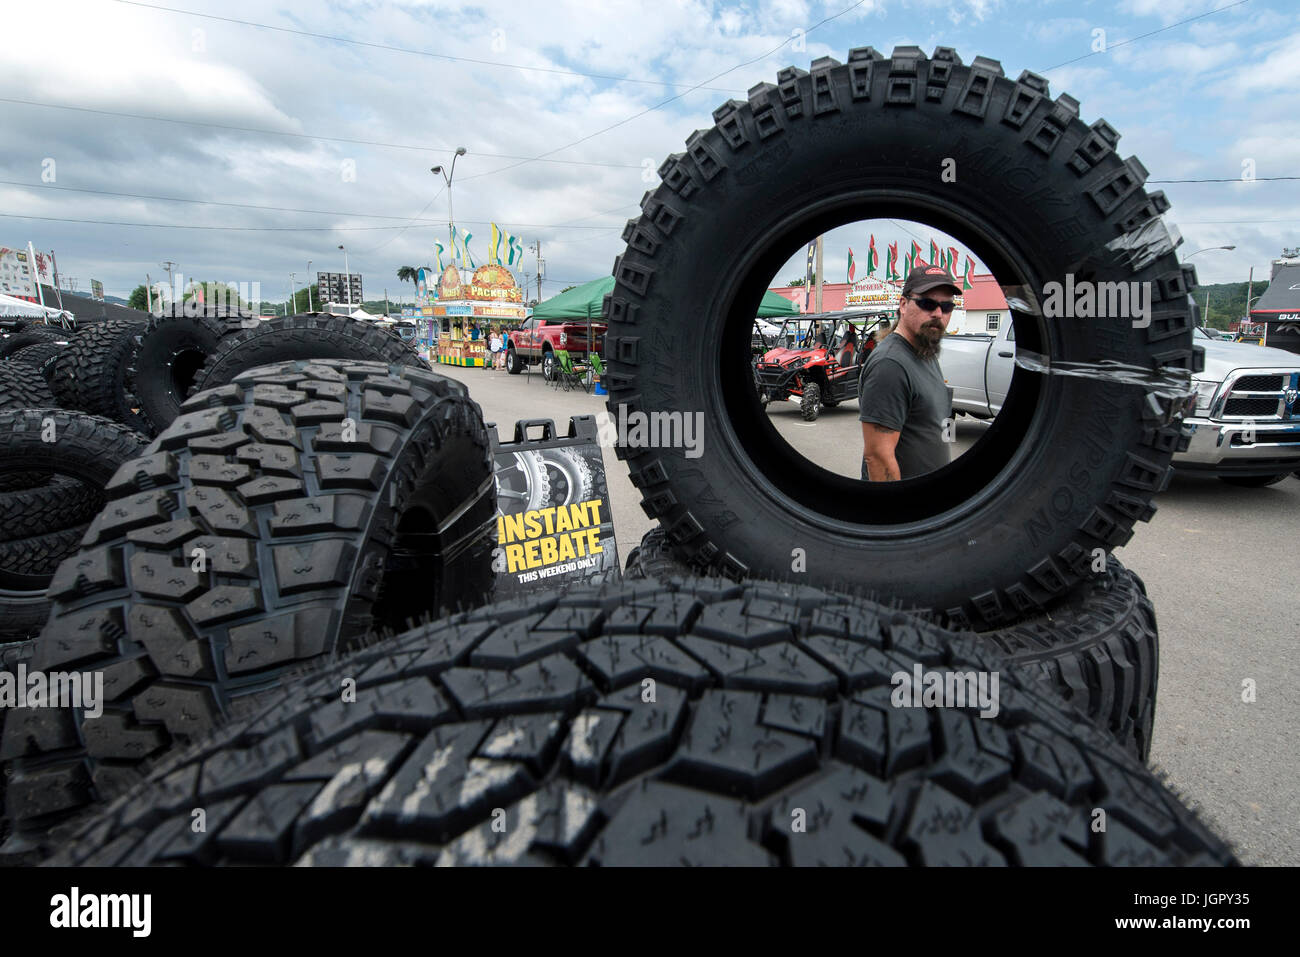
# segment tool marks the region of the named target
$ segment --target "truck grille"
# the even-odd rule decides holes
[[[1220,414],[1223,418],[1284,421],[1300,420],[1300,372],[1277,370],[1269,370],[1240,376],[1230,381],[1228,390],[1222,401]]]
[[[1271,417],[1277,417],[1278,405],[1278,398],[1260,397],[1234,397],[1230,396],[1225,403],[1224,415],[1228,416]]]
[[[1285,388],[1285,377],[1279,373],[1272,375],[1249,375],[1240,377],[1234,384],[1234,391],[1256,391],[1279,392]]]

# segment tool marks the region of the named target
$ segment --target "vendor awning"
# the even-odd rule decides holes
[[[39,304],[4,294],[0,294],[0,317],[56,318],[64,312],[56,307],[43,306]]]
[[[600,319],[604,296],[614,289],[614,277],[606,276],[581,285],[543,301],[533,311],[533,317],[549,321],[568,319],[588,319],[595,320]],[[764,292],[757,314],[761,318],[785,317],[800,314],[795,304],[769,290]]]

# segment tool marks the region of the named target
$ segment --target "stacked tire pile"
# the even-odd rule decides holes
[[[22,654],[34,669],[103,675],[102,714],[78,706],[0,710],[0,778],[10,857],[82,864],[1231,864],[1232,851],[1146,769],[1156,680],[1154,615],[1138,581],[1107,556],[1151,510],[1181,436],[1177,397],[1081,378],[1016,376],[999,443],[943,496],[923,482],[867,493],[761,451],[757,400],[725,362],[782,251],[828,224],[837,193],[868,200],[876,176],[898,197],[934,195],[935,184],[899,164],[953,123],[958,161],[1033,164],[1032,174],[1069,198],[1072,229],[1034,238],[1028,259],[977,247],[985,261],[1044,275],[1063,262],[1096,278],[1150,278],[1162,291],[1150,329],[1109,334],[1108,352],[1173,376],[1194,366],[1184,274],[1153,238],[1164,201],[1141,191],[1141,165],[1115,157],[1113,130],[1083,125],[1069,96],[1050,101],[1042,78],[1005,79],[996,63],[901,47],[888,59],[869,49],[795,70],[716,111],[716,128],[693,135],[628,228],[604,316],[609,322],[611,411],[707,411],[703,453],[621,447],[648,512],[663,524],[632,558],[629,581],[487,605],[495,511],[488,435],[463,386],[413,365],[310,352],[317,327],[242,348],[254,363],[175,361],[184,349],[160,348],[180,378],[197,365],[192,392],[163,423],[135,380],[136,402],[159,434],[107,482],[109,501],[49,583],[50,622]],[[894,700],[898,672],[951,680],[1000,675],[996,706],[913,707]],[[1035,336],[1028,321],[1023,340],[1053,360],[1087,361],[1092,332]],[[1072,479],[1070,502],[1037,519],[1059,470],[1091,450],[1097,460]],[[1087,443],[1075,418],[1108,403],[1109,443]],[[791,582],[789,555],[798,548],[807,565]],[[995,456],[1023,446],[1011,469]],[[1011,224],[1033,232],[1032,214]]]

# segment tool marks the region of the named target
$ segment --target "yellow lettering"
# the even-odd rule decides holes
[[[538,541],[530,541],[525,545],[526,555],[526,567],[531,569],[537,567],[541,564]]]
[[[508,571],[516,572],[525,567],[525,549],[523,545],[519,544],[506,544],[505,549]]]
[[[555,529],[556,533],[561,533],[571,531],[573,527],[573,523],[571,520],[569,508],[561,508],[556,514]]]
[[[536,538],[540,536],[542,532],[541,524],[539,520],[539,513],[536,509],[524,513],[524,521],[527,531],[527,538]]]
[[[590,528],[585,533],[587,540],[587,553],[594,554],[603,552],[603,548],[600,544],[600,532],[599,528]]]
[[[555,539],[548,537],[541,540],[540,545],[541,549],[542,563],[548,565],[554,563],[557,559],[557,549]]]
[[[562,536],[559,541],[559,549],[558,560],[563,561],[572,560],[575,556],[574,538],[582,533],[574,533]]]
[[[498,544],[506,544],[524,538],[524,514],[516,513],[511,515],[503,515],[498,518]]]

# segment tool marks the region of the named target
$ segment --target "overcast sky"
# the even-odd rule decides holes
[[[342,242],[369,298],[414,292],[394,276],[398,266],[429,263],[432,239],[446,240],[447,194],[429,169],[464,144],[454,185],[455,220],[473,233],[472,250],[486,261],[490,220],[504,224],[528,244],[540,238],[547,269],[544,294],[609,273],[622,244],[618,235],[661,162],[723,102],[788,66],[869,44],[886,53],[896,45],[953,46],[968,63],[978,54],[1001,60],[1008,76],[1032,69],[1081,101],[1085,123],[1104,117],[1121,133],[1120,155],[1138,155],[1154,179],[1239,178],[1249,158],[1258,178],[1300,174],[1300,25],[1291,0],[918,0],[910,3],[867,0],[823,27],[815,23],[853,6],[854,0],[777,0],[749,3],[504,0],[491,4],[158,0],[172,8],[120,0],[44,0],[4,6],[6,34],[0,67],[0,245],[54,249],[62,272],[121,296],[172,259],[187,278],[261,283],[265,299],[285,298],[291,270],[303,286],[308,269],[343,271]],[[1206,252],[1194,259],[1202,282],[1245,280],[1251,265],[1259,278],[1284,245],[1300,245],[1300,182],[1163,184],[1188,251],[1229,243],[1237,250]],[[842,279],[848,244],[864,266],[867,229],[837,232],[826,248],[827,277]],[[77,192],[91,190],[282,209],[244,208]],[[884,241],[911,237],[873,223],[883,262]],[[1096,29],[1104,29],[1110,52],[1089,56]],[[686,91],[730,67],[758,57],[758,61]],[[1222,12],[1142,37],[1218,7]],[[95,224],[77,220],[228,229]]]

